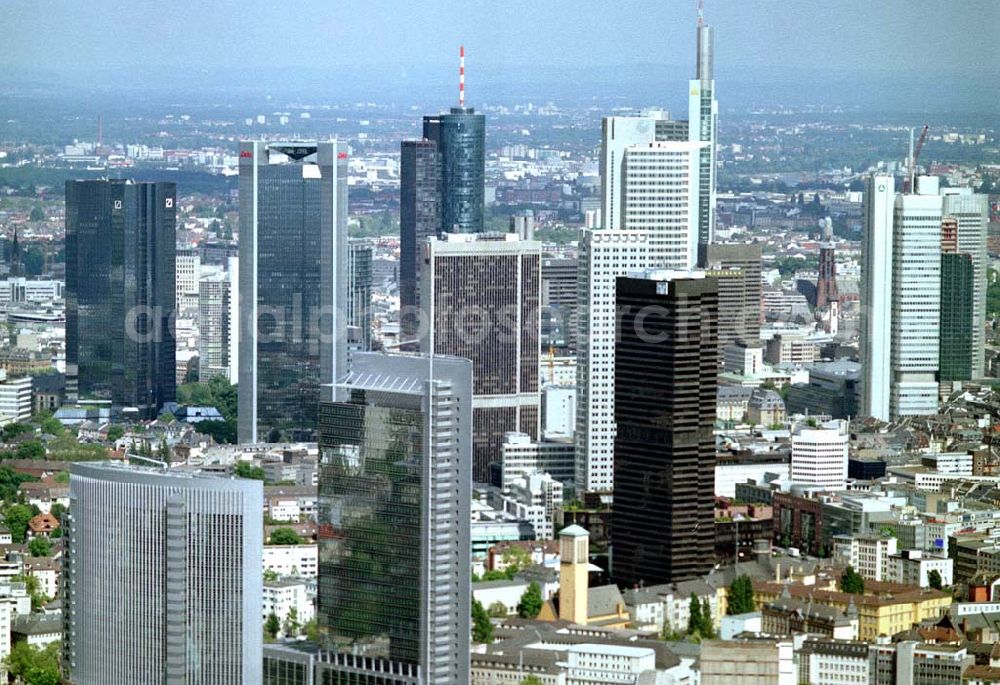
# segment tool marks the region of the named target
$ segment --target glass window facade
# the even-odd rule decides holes
[[[174,183],[139,183],[123,180],[67,181],[66,186],[66,285],[67,391],[71,400],[110,400],[115,407],[135,407],[142,418],[154,418],[164,402],[175,400],[176,388],[175,346],[172,321],[175,314],[176,220],[176,188]]]
[[[474,109],[452,107],[449,113],[424,117],[423,138],[436,142],[441,161],[441,232],[468,233],[478,233],[483,232],[485,180],[485,115],[475,113]]]

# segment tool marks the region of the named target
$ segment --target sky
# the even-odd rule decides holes
[[[147,77],[175,81],[202,75],[270,83],[305,73],[329,72],[332,78],[361,80],[373,94],[412,82],[446,84],[455,78],[458,44],[465,43],[470,100],[479,82],[548,77],[582,82],[616,73],[636,81],[646,72],[669,68],[672,76],[688,78],[693,70],[694,35],[697,7],[695,0],[508,0],[497,2],[478,0],[296,0],[289,2],[254,0],[1,0],[0,19],[5,43],[0,52],[0,70],[11,76],[41,73],[85,83],[90,78],[133,86]],[[705,0],[705,18],[716,30],[716,78],[753,79],[792,90],[802,80],[829,73],[920,80],[929,75],[960,75],[963,97],[985,72],[997,77],[997,27],[1000,23],[1000,1],[988,0]]]

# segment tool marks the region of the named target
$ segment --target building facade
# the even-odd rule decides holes
[[[459,356],[472,360],[474,371],[473,420],[473,477],[476,482],[488,482],[490,465],[500,463],[504,436],[513,430],[538,438],[540,418],[539,367],[540,291],[540,243],[520,240],[513,234],[448,235],[441,240],[431,237],[425,244],[422,262],[421,301],[429,322],[420,340],[421,352]]]
[[[238,263],[236,259],[230,259],[228,271],[217,271],[203,277],[200,282],[198,294],[199,354],[199,381],[206,382],[217,376],[223,376],[232,383],[238,383],[238,342],[236,334],[239,318],[238,277]]]
[[[943,188],[943,217],[955,221],[957,229],[957,252],[968,255],[971,259],[973,268],[972,281],[973,286],[971,331],[973,356],[972,378],[982,378],[985,374],[985,358],[983,352],[985,344],[987,271],[988,257],[986,246],[987,232],[989,220],[989,209],[988,196],[981,194],[973,194],[967,189]]]
[[[400,335],[404,349],[415,349],[419,319],[420,269],[422,246],[428,237],[437,237],[441,235],[441,161],[436,142],[431,140],[402,140],[400,163],[400,315]]]
[[[359,240],[349,241],[347,266],[348,270],[347,317],[351,347],[363,351],[370,351],[372,346],[372,247],[367,241]]]
[[[791,480],[796,483],[819,486],[832,490],[841,490],[845,488],[848,468],[849,431],[846,421],[833,421],[830,425],[816,428],[800,427],[792,436],[791,469]]]
[[[330,682],[373,682],[360,677],[375,677],[380,672],[417,674],[423,683],[462,684],[469,680],[470,548],[472,365],[468,360],[436,356],[396,356],[360,352],[354,357],[352,371],[340,385],[351,401],[322,403],[320,410],[319,538],[320,560],[317,616],[326,646],[339,656],[331,668],[348,673],[360,663],[347,657],[364,654],[365,664],[354,680],[335,680]]]
[[[164,403],[176,399],[175,341],[171,322],[175,312],[176,189],[174,183],[150,183],[121,180],[96,180],[66,182],[66,359],[67,393],[69,400],[110,400],[114,406],[135,408],[142,418],[154,418]]]
[[[621,585],[667,583],[701,576],[711,568],[714,546],[715,413],[717,361],[717,285],[713,279],[685,277],[662,282],[651,278],[619,278],[617,282],[617,306],[620,321],[615,364],[615,417],[617,428],[614,450],[615,492],[611,566],[612,576]]]
[[[240,143],[240,242],[239,291],[240,303],[238,436],[241,443],[314,438],[318,403],[323,396],[320,388],[329,387],[346,369],[347,253],[347,146],[337,142],[279,142],[249,141]]]
[[[423,138],[435,142],[440,159],[441,179],[441,233],[483,233],[485,189],[485,116],[468,107],[451,107],[448,113],[425,116],[423,122]]]
[[[81,685],[98,682],[113,685],[187,683],[239,684],[261,682],[262,491],[260,482],[100,463],[72,464],[70,482],[70,512],[64,518],[64,661],[68,682]]]

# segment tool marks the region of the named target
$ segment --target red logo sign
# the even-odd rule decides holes
[[[242,158],[252,158],[252,152],[248,150],[244,150],[239,153],[239,157]]]
[[[345,152],[339,152],[337,156],[338,159],[347,159],[349,155]]]

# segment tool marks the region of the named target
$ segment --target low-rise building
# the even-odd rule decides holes
[[[33,647],[43,648],[47,645],[62,640],[63,626],[62,614],[48,614],[37,613],[17,616],[11,621],[11,639],[13,643],[24,642]]]
[[[791,640],[761,638],[757,639],[741,639],[728,641],[710,640],[701,642],[700,663],[700,685],[731,685],[736,682],[742,685],[797,685],[794,661],[794,646]]]
[[[810,637],[803,642],[796,652],[798,659],[798,683],[809,683],[813,685],[862,685],[868,683],[869,665],[869,644],[860,641]]]
[[[278,619],[283,627],[294,611],[294,620],[301,626],[313,618],[315,614],[314,602],[310,599],[306,583],[300,580],[286,579],[280,579],[275,581],[265,581],[263,585],[262,600],[262,608],[264,621],[273,613]]]
[[[852,567],[865,578],[878,581],[889,580],[894,571],[891,557],[897,553],[897,540],[894,536],[871,533],[840,534],[833,537],[835,559]]]
[[[318,568],[318,553],[316,544],[300,544],[296,545],[263,545],[263,571],[272,571],[280,577],[297,576],[304,578],[316,578]]]
[[[949,558],[935,555],[919,550],[904,550],[896,554],[892,555],[889,563],[890,573],[888,580],[898,583],[923,587],[930,587],[929,574],[933,571],[937,571],[942,587],[951,586],[954,582],[953,567],[955,562]]]

